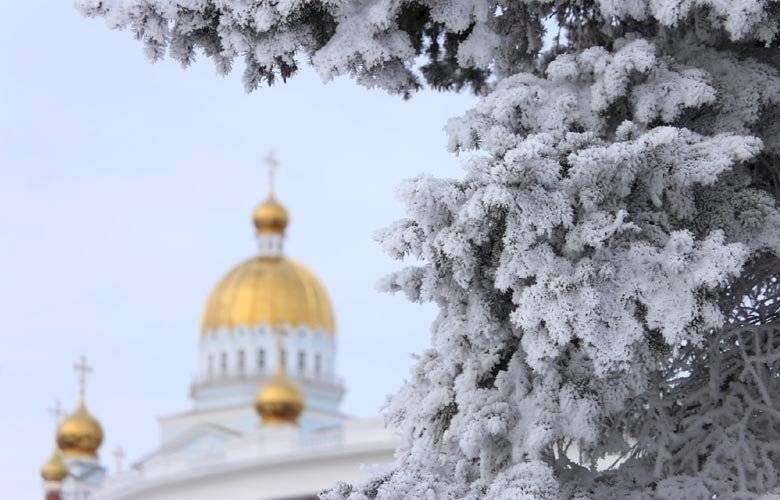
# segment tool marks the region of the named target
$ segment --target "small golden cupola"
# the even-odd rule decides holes
[[[86,364],[86,359],[82,356],[81,360],[74,367],[79,374],[79,401],[75,410],[62,421],[58,427],[56,437],[57,444],[65,457],[96,457],[98,449],[102,443],[104,435],[100,422],[90,414],[86,407],[84,395],[86,374],[92,369]]]
[[[268,169],[268,182],[269,192],[267,198],[256,207],[253,213],[253,221],[257,232],[259,236],[270,234],[282,235],[287,227],[289,220],[287,209],[277,201],[274,195],[274,185],[275,171],[278,166],[278,161],[272,151],[265,159]]]
[[[63,420],[57,431],[57,444],[64,454],[69,457],[76,456],[82,456],[95,457],[98,449],[103,440],[103,431],[99,421],[92,416],[88,411],[82,398],[79,402],[75,411]]]
[[[45,483],[60,483],[68,476],[69,471],[63,459],[62,453],[55,441],[52,453],[40,469],[40,474]],[[61,420],[63,413],[60,403],[56,401],[53,407],[49,409],[49,414],[53,417],[55,426],[55,432]]]
[[[44,481],[54,483],[60,483],[67,477],[69,472],[63,460],[62,453],[56,445],[51,455],[41,468],[40,475]]]
[[[289,216],[285,207],[277,201],[273,193],[269,193],[268,197],[256,207],[253,213],[253,222],[258,234],[283,234],[289,222]]]
[[[264,424],[269,425],[285,424],[294,425],[304,408],[304,395],[293,381],[286,376],[282,362],[281,345],[281,334],[277,332],[278,363],[275,374],[263,384],[259,388],[256,395],[254,405]]]
[[[264,424],[295,424],[304,408],[304,398],[302,393],[292,381],[283,374],[276,374],[260,387],[255,400],[255,408],[260,415]]]

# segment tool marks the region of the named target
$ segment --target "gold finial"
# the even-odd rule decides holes
[[[87,374],[92,373],[92,367],[88,365],[86,357],[82,355],[79,360],[74,366],[74,370],[77,372],[78,376],[79,390],[79,394],[80,400],[84,401]]]
[[[285,368],[282,358],[283,353],[281,337],[281,332],[275,327],[272,332],[276,335],[277,347],[277,365],[274,376],[259,389],[255,399],[255,408],[261,416],[264,424],[295,424],[304,407],[304,399],[303,395],[296,385],[285,375]]]
[[[269,150],[269,151],[264,160],[267,166],[268,178],[268,189],[269,197],[272,197],[274,194],[276,169],[278,168],[279,164],[278,160],[275,155],[273,150]]]

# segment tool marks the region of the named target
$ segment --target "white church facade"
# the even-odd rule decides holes
[[[160,446],[125,469],[107,474],[97,455],[104,434],[101,425],[87,410],[82,391],[77,410],[59,422],[54,453],[41,469],[46,500],[242,500],[315,498],[318,492],[339,481],[360,482],[391,461],[398,441],[378,418],[354,419],[339,411],[345,387],[335,372],[336,338],[335,321],[326,289],[313,273],[303,265],[283,254],[284,235],[289,222],[287,211],[271,193],[254,211],[253,218],[259,246],[257,254],[234,267],[218,282],[207,299],[202,318],[196,374],[191,386],[192,407],[186,411],[160,418]],[[82,362],[79,368],[83,375],[89,368]]]

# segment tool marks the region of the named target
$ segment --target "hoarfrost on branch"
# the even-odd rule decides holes
[[[459,179],[415,178],[400,187],[409,215],[377,234],[381,245],[397,260],[412,256],[422,264],[403,268],[383,280],[382,288],[438,305],[440,313],[432,328],[432,346],[420,355],[409,380],[387,404],[386,419],[405,437],[394,468],[364,485],[339,485],[322,495],[328,499],[401,498],[754,498],[780,492],[780,377],[778,160],[780,156],[780,4],[773,0],[506,0],[79,0],[86,15],[104,17],[112,27],[131,29],[153,60],[168,56],[188,66],[199,50],[226,73],[242,58],[246,89],[293,76],[302,62],[310,64],[326,79],[346,73],[365,85],[409,97],[424,84],[443,91],[470,88],[480,96],[475,107],[446,125],[451,150],[464,158],[465,175]]]

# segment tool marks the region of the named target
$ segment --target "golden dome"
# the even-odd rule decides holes
[[[61,422],[57,430],[56,440],[60,450],[67,456],[95,456],[97,450],[101,444],[103,439],[103,431],[100,424],[87,410],[82,399],[75,411]]]
[[[277,372],[271,379],[260,387],[255,398],[255,408],[262,418],[263,424],[294,424],[304,408],[304,398],[297,386],[282,373]]]
[[[68,470],[62,459],[62,453],[56,446],[50,457],[43,465],[40,472],[41,476],[45,481],[52,482],[60,482],[66,478],[68,474]]]
[[[289,221],[288,211],[279,203],[272,194],[255,208],[253,215],[253,221],[256,228],[259,233],[274,233],[279,234],[283,233]]]
[[[331,305],[325,288],[311,271],[301,264],[283,256],[273,257],[257,256],[244,261],[227,273],[211,292],[207,300],[202,319],[202,330],[204,334],[216,329],[240,326],[254,326],[259,324],[305,326],[331,333],[335,330]]]

